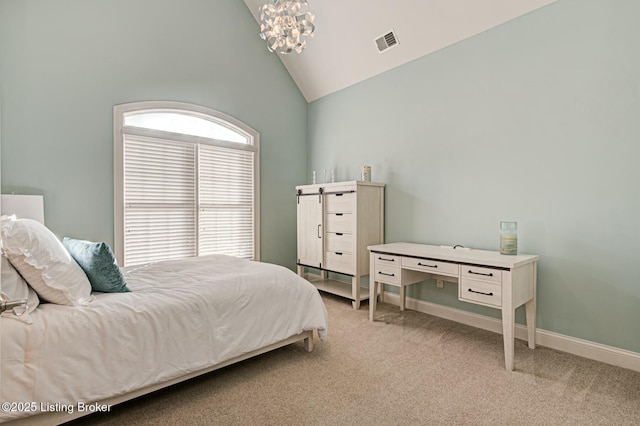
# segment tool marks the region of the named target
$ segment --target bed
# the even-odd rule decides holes
[[[17,422],[51,424],[65,421],[98,411],[109,411],[110,406],[291,343],[303,341],[305,350],[312,351],[315,329],[321,341],[327,337],[327,313],[317,288],[285,267],[220,255],[212,255],[122,268],[122,274],[130,291],[121,293],[92,293],[90,302],[77,307],[43,302],[30,313],[30,324],[4,316],[0,318],[1,352],[0,400],[4,403],[0,416],[0,422]]]

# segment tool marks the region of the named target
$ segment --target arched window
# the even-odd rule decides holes
[[[259,134],[249,126],[226,114],[200,106],[176,102],[138,102],[114,106],[115,167],[115,252],[119,265],[134,265],[153,261],[173,259],[217,253],[259,260]]]

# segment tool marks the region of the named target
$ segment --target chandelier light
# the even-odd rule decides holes
[[[301,53],[306,46],[307,42],[307,37],[313,37],[314,27],[313,22],[316,16],[308,10],[308,3],[306,0],[300,1],[270,0],[259,8],[261,22],[260,29],[261,30],[260,37],[267,41],[269,51],[284,54],[288,54],[294,52]]]

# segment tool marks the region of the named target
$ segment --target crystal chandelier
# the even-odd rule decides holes
[[[307,0],[297,1],[275,0],[270,0],[260,8],[260,37],[267,41],[269,51],[284,54],[288,54],[294,51],[300,54],[306,46],[307,42],[306,38],[309,36],[313,37],[314,27],[313,22],[316,16],[308,10],[308,4]]]

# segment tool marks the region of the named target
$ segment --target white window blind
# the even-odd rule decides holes
[[[200,167],[199,179],[200,199],[200,231],[199,246],[200,254],[226,254],[250,259],[253,255],[253,192],[253,152],[225,148],[207,145],[200,145],[199,161]]]
[[[125,135],[124,139],[125,171],[125,265],[145,263],[160,259],[164,260],[196,256],[196,181],[195,177],[196,167],[195,145],[137,136]]]
[[[253,129],[222,113],[187,104],[163,103],[156,109],[148,107],[159,104],[145,102],[114,107],[116,134],[116,256],[120,264],[129,265],[210,254],[224,254],[251,259],[258,259],[258,199],[257,184],[258,134]],[[180,110],[167,108],[168,104],[181,107]],[[186,106],[194,109],[185,111]]]

